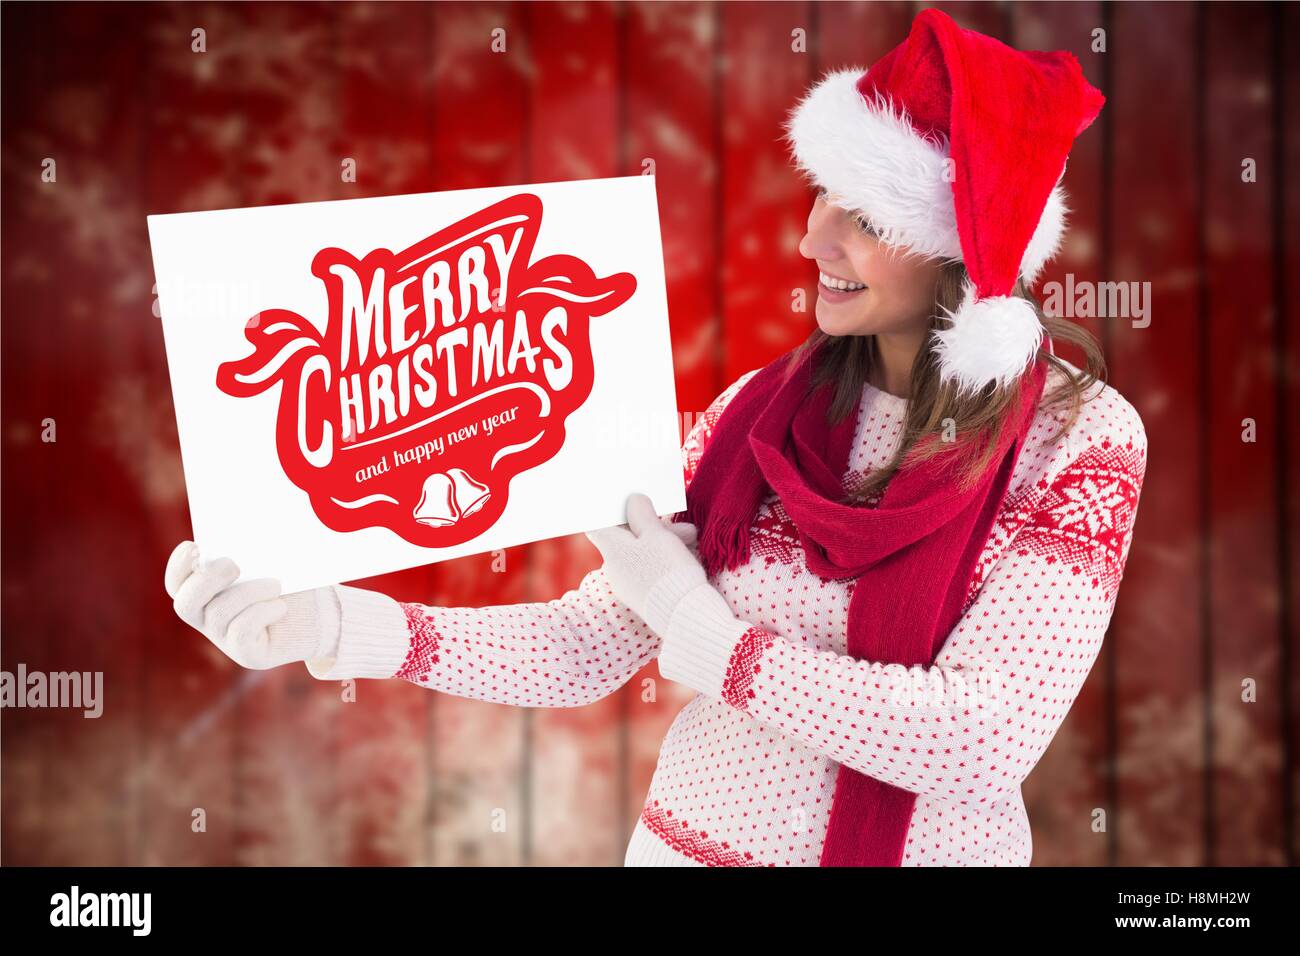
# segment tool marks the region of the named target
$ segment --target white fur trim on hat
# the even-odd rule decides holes
[[[946,176],[949,147],[943,136],[923,137],[911,126],[905,111],[882,96],[868,102],[855,85],[866,70],[857,67],[831,71],[810,89],[790,113],[785,134],[796,164],[815,184],[827,190],[833,201],[865,216],[885,244],[907,247],[932,259],[962,260],[951,180]],[[1045,265],[1057,254],[1066,226],[1065,192],[1059,181],[1051,193],[1021,262],[1020,273],[1031,286]]]
[[[1031,287],[1035,285],[1044,267],[1055,258],[1060,249],[1067,227],[1067,216],[1070,211],[1066,203],[1066,193],[1059,179],[1050,194],[1039,221],[1023,255],[1020,266],[1020,273],[1026,285]]]
[[[1029,301],[1018,296],[991,296],[976,300],[974,285],[967,282],[962,303],[955,312],[946,313],[951,327],[933,331],[934,350],[938,358],[941,380],[955,382],[960,392],[975,392],[990,384],[1008,385],[1015,381],[1036,356],[1042,341],[1044,331],[1037,312]]]

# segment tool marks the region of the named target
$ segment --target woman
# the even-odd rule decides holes
[[[239,571],[227,558],[202,565],[191,542],[177,547],[165,575],[177,612],[243,666],[261,668],[302,660],[319,679],[399,677],[444,693],[523,706],[582,706],[614,692],[657,655],[662,674],[699,692],[671,726],[625,861],[634,865],[872,865],[1029,864],[1032,843],[1019,787],[1064,718],[1100,649],[1127,553],[1145,462],[1145,431],[1131,406],[1097,379],[1101,356],[1089,335],[1043,314],[1027,290],[1061,242],[1065,208],[1059,182],[1070,146],[1103,104],[1068,53],[1020,53],[925,10],[904,42],[868,71],[831,72],[795,107],[788,130],[796,162],[818,189],[799,251],[818,268],[817,328],[802,346],[739,378],[714,401],[683,445],[688,508],[663,520],[643,494],[628,499],[628,524],[591,533],[605,561],[573,590],[550,602],[486,608],[432,608],[341,585],[280,597],[276,581],[235,582]],[[1051,354],[1053,340],[1083,348],[1088,368],[1082,372]]]

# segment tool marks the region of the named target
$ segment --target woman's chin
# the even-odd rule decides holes
[[[856,310],[845,310],[819,300],[815,308],[815,319],[822,332],[830,336],[858,335],[862,333],[863,319],[860,314],[854,314]]]

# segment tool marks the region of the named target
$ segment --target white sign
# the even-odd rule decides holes
[[[629,177],[155,216],[148,223],[195,540],[206,557],[233,557],[246,577],[276,577],[289,592],[623,523],[627,495],[644,491],[663,515],[686,508],[654,177]]]

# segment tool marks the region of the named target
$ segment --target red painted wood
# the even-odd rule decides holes
[[[1300,793],[1300,761],[1296,760],[1300,731],[1300,497],[1300,312],[1291,289],[1292,277],[1300,274],[1300,192],[1288,178],[1279,182],[1283,190],[1274,240],[1281,280],[1275,290],[1275,303],[1281,322],[1276,361],[1279,372],[1279,456],[1281,460],[1279,510],[1284,512],[1281,529],[1286,537],[1277,554],[1286,595],[1279,595],[1279,604],[1288,614],[1279,635],[1286,665],[1281,678],[1287,682],[1289,710],[1281,723],[1286,747],[1275,759],[1282,764],[1289,783],[1282,808],[1289,823],[1288,866],[1300,859],[1300,837],[1296,825],[1296,794]],[[1300,169],[1300,68],[1300,8],[1285,4],[1272,12],[1271,20],[1284,66],[1279,89],[1273,95],[1281,95],[1279,168],[1288,171]]]
[[[679,406],[684,415],[700,414],[727,383],[722,382],[717,184],[721,173],[715,149],[718,137],[716,48],[718,23],[715,5],[695,2],[665,4],[652,1],[625,3],[623,97],[625,108],[626,163],[623,174],[654,173],[658,195]]]
[[[957,0],[957,2],[942,2],[930,4],[917,4],[917,9],[934,8],[947,13],[962,28],[975,30],[1006,42],[1011,42],[1009,17],[1010,13],[1009,6],[988,0]]]
[[[1276,763],[1282,722],[1277,559],[1278,516],[1270,506],[1277,501],[1276,387],[1273,358],[1276,312],[1273,300],[1272,219],[1279,184],[1286,173],[1273,164],[1272,39],[1267,5],[1252,3],[1240,7],[1206,6],[1206,53],[1206,266],[1209,361],[1204,387],[1213,393],[1208,421],[1210,538],[1210,634],[1212,645],[1211,721],[1214,731],[1210,754],[1214,792],[1212,862],[1217,865],[1277,865],[1285,862],[1282,834],[1282,767]],[[1242,162],[1251,157],[1259,167],[1257,182],[1243,182]],[[1244,420],[1251,419],[1258,434],[1254,443],[1243,442]],[[1254,702],[1244,702],[1246,680],[1255,684]]]
[[[141,670],[146,665],[139,612],[153,589],[141,579],[115,580],[101,572],[81,581],[74,568],[150,567],[147,535],[148,509],[126,467],[128,437],[113,430],[113,413],[137,380],[134,335],[113,330],[149,322],[144,289],[118,276],[138,252],[140,121],[138,44],[129,39],[111,48],[98,39],[114,25],[103,11],[80,17],[67,7],[22,16],[19,27],[35,55],[26,65],[45,84],[21,84],[25,107],[17,117],[5,116],[5,156],[14,148],[18,169],[5,172],[5,226],[12,211],[23,228],[5,247],[4,387],[6,424],[5,537],[5,669],[103,672],[104,712],[99,719],[84,719],[80,711],[48,710],[26,715],[11,728],[5,713],[6,761],[12,749],[35,776],[37,791],[17,810],[19,826],[36,816],[41,843],[20,845],[14,857],[39,862],[122,864],[134,858],[141,843],[138,809],[142,782],[132,773],[144,751],[139,715]],[[48,156],[58,163],[58,182],[41,183],[41,161]],[[58,442],[41,442],[42,420],[55,420]]]
[[[1132,545],[1109,639],[1116,655],[1117,803],[1108,808],[1110,827],[1117,828],[1118,862],[1125,865],[1194,865],[1205,862],[1203,839],[1207,808],[1202,790],[1205,761],[1202,733],[1205,710],[1201,657],[1203,632],[1198,601],[1207,583],[1201,575],[1204,426],[1199,400],[1200,374],[1197,224],[1198,220],[1196,108],[1200,77],[1194,61],[1197,8],[1183,4],[1113,6],[1109,39],[1111,71],[1108,108],[1113,129],[1111,215],[1114,226],[1110,281],[1151,282],[1151,327],[1134,329],[1131,319],[1113,322],[1112,381],[1142,414],[1151,449]]]
[[[33,669],[48,670],[62,642],[32,564],[44,531],[55,524],[58,502],[43,490],[76,455],[41,443],[41,421],[51,415],[62,421],[65,436],[72,421],[59,397],[60,382],[52,375],[22,376],[23,368],[49,368],[59,337],[55,323],[32,321],[32,316],[48,315],[51,279],[60,244],[47,193],[50,185],[41,183],[42,161],[59,147],[52,101],[61,88],[53,81],[48,53],[56,25],[36,6],[4,8],[3,35],[20,32],[30,40],[22,48],[4,50],[5,81],[0,87],[0,110],[7,161],[0,167],[0,185],[4,204],[0,293],[5,320],[0,326],[0,354],[6,423],[3,438],[5,473],[0,489],[5,532],[0,542],[6,572],[3,579],[3,638],[0,655],[4,670],[14,673],[20,663]],[[14,709],[4,713],[3,771],[6,785],[0,791],[0,829],[7,863],[34,864],[58,855],[59,828],[72,822],[71,817],[42,809],[56,807],[57,726],[42,711]],[[73,170],[66,160],[58,167],[66,180]],[[21,87],[10,79],[17,74],[28,78]],[[13,467],[15,460],[27,463],[21,470]]]
[[[804,300],[804,311],[793,312],[796,291],[815,285],[815,267],[797,253],[811,202],[810,191],[790,168],[780,129],[790,107],[814,77],[811,52],[797,52],[794,31],[803,31],[804,49],[811,51],[814,20],[809,3],[741,3],[721,5],[722,98],[721,190],[724,209],[722,246],[723,316],[725,348],[724,375],[727,385],[749,370],[766,364],[807,337],[814,327],[811,297]]]
[[[833,69],[854,68],[866,69],[906,37],[914,14],[910,2],[862,2],[851,2],[815,5],[814,10],[818,25],[816,50],[818,75]]]
[[[154,350],[146,386],[137,404],[149,414],[143,432],[154,436],[138,479],[153,496],[153,554],[143,579],[156,587],[145,604],[154,623],[147,646],[156,655],[143,673],[145,702],[141,719],[147,738],[142,770],[145,786],[141,808],[149,820],[147,850],[139,862],[170,865],[232,865],[237,863],[238,799],[237,738],[240,691],[250,679],[213,646],[177,619],[160,585],[161,571],[174,545],[192,537],[161,332],[156,319],[149,326],[136,322]],[[222,61],[228,62],[235,20],[231,12],[205,4],[186,10],[162,4],[148,8],[144,35],[152,38],[144,62],[147,71],[139,93],[149,106],[143,131],[146,148],[141,163],[145,192],[137,228],[146,243],[144,215],[246,205],[240,132],[229,129],[238,86],[219,81]],[[146,286],[151,308],[157,309],[151,260],[146,245],[135,268]],[[194,52],[192,30],[205,29],[210,53]],[[202,810],[205,832],[193,833],[195,810]]]
[[[36,315],[46,308],[50,267],[58,252],[57,234],[50,224],[40,178],[42,161],[57,143],[49,118],[53,84],[42,83],[50,64],[42,59],[40,42],[54,27],[38,18],[33,8],[5,9],[4,33],[21,30],[36,42],[6,57],[5,66],[30,76],[38,95],[20,94],[13,82],[3,84],[4,142],[14,146],[12,159],[0,171],[4,200],[3,311],[8,320],[0,328],[7,422],[4,438],[5,460],[11,463],[20,455],[34,466],[20,474],[8,473],[1,489],[6,532],[1,542],[7,574],[4,579],[4,640],[0,645],[4,669],[13,672],[21,662],[34,669],[45,669],[53,658],[59,638],[39,601],[39,582],[28,573],[13,574],[15,567],[28,567],[40,532],[57,513],[53,497],[40,493],[43,481],[58,471],[44,463],[53,449],[40,444],[41,421],[58,407],[56,382],[43,375],[17,395],[10,387],[19,368],[54,354],[57,334],[52,324],[13,320],[14,315]],[[52,804],[57,729],[37,711],[11,710],[5,716],[4,771],[9,785],[3,788],[3,838],[11,860],[39,863],[42,849],[57,839],[57,815],[36,810]],[[22,130],[22,141],[14,142],[17,130]],[[15,197],[27,200],[17,207]]]

